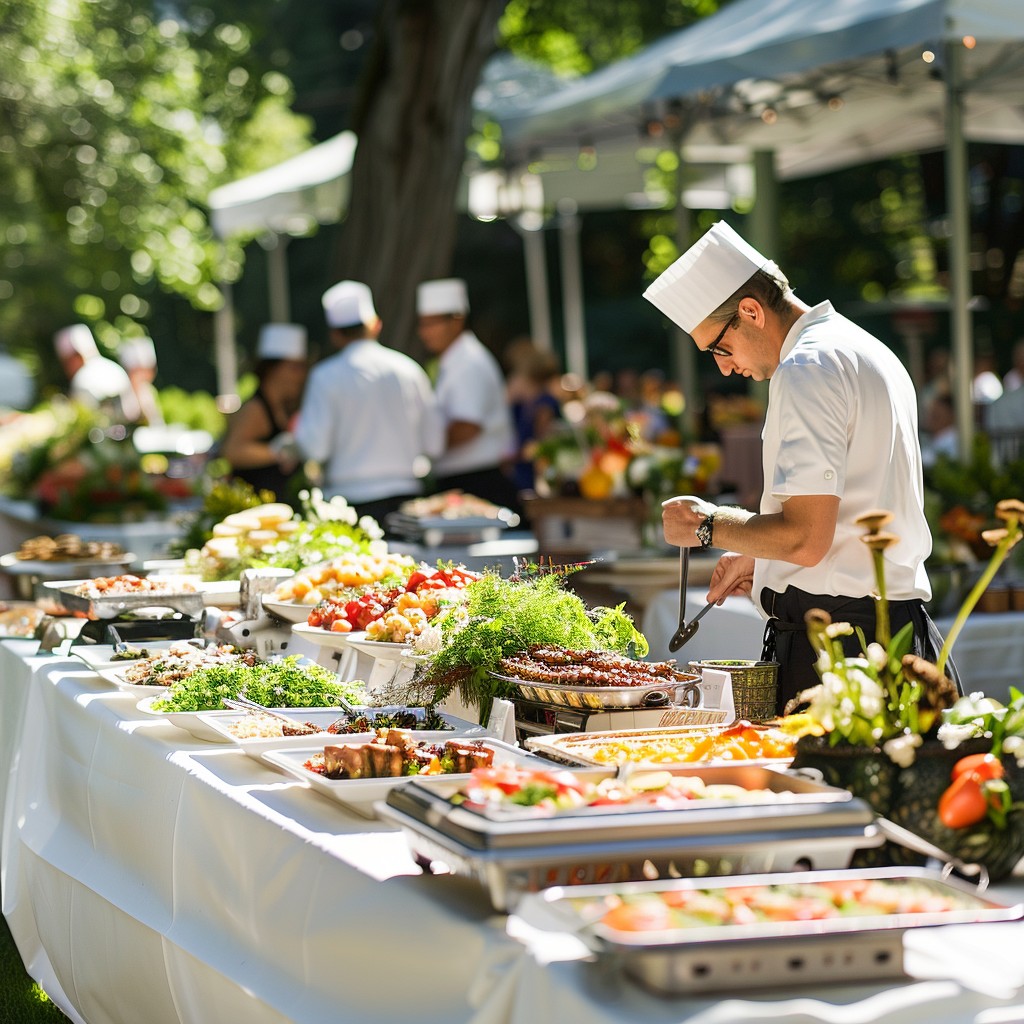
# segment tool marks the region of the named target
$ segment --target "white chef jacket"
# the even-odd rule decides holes
[[[72,399],[94,407],[110,402],[117,403],[120,413],[126,421],[136,421],[140,415],[139,403],[127,373],[117,362],[95,354],[83,363],[70,380],[69,394]]]
[[[464,331],[439,357],[436,393],[446,426],[454,421],[464,421],[481,425],[482,433],[472,440],[448,450],[435,460],[434,469],[437,476],[442,477],[496,466],[515,452],[515,435],[507,400],[505,382],[498,362],[472,332]]]
[[[323,491],[329,497],[341,494],[352,504],[421,493],[422,483],[416,471],[423,456],[437,455],[443,444],[443,431],[437,404],[425,371],[414,360],[369,338],[351,342],[313,369],[307,383],[295,431],[296,442],[305,456],[322,464],[324,474]]]
[[[766,514],[778,513],[789,496],[829,494],[841,497],[833,546],[817,566],[805,567],[778,560],[756,559],[752,592],[756,602],[764,586],[781,593],[789,584],[814,594],[861,598],[876,592],[872,555],[861,540],[864,528],[853,524],[856,517],[870,509],[887,509],[895,515],[888,529],[901,539],[885,551],[886,594],[891,600],[930,599],[931,591],[924,563],[931,550],[931,535],[923,509],[923,482],[915,389],[905,368],[891,350],[823,302],[800,317],[787,335],[780,354],[781,362],[771,379],[763,442],[764,489],[759,510]]]

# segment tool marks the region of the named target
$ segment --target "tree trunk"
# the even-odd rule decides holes
[[[472,98],[483,64],[493,51],[495,28],[505,0],[384,0],[378,22],[378,35],[353,126],[359,138],[353,169],[349,213],[339,237],[334,280],[355,279],[370,284],[383,326],[382,340],[404,352],[420,352],[415,321],[415,290],[419,282],[449,275],[456,231],[456,204],[472,113]]]

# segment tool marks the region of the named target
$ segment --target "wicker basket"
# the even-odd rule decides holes
[[[730,672],[736,718],[756,722],[764,721],[776,717],[776,706],[778,683],[778,662],[739,660],[717,661],[706,660],[688,663],[692,671],[699,672],[706,668]]]

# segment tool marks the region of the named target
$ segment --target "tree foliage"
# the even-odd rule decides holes
[[[123,333],[147,329],[157,292],[176,293],[198,309],[213,310],[222,302],[217,283],[240,273],[240,248],[215,239],[204,207],[210,188],[289,156],[308,146],[306,121],[290,113],[291,83],[251,55],[251,33],[243,24],[220,21],[210,9],[197,6],[171,17],[172,6],[152,0],[74,0],[39,4],[0,0],[0,213],[0,334],[15,351],[38,348],[45,368],[50,335],[60,324],[80,320],[93,325],[100,339],[112,347]]]

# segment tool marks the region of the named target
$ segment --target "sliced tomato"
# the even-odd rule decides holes
[[[628,903],[621,903],[609,910],[602,918],[602,925],[621,931],[645,931],[666,930],[672,927],[672,911],[660,898],[649,898]]]

